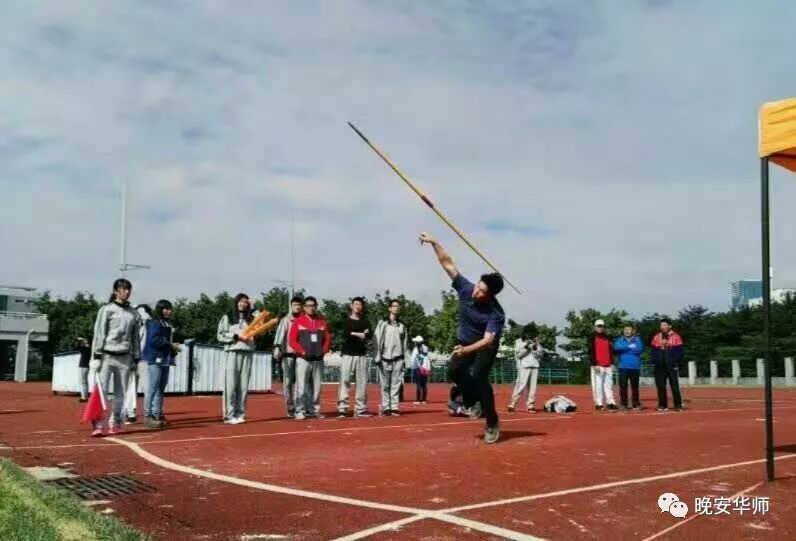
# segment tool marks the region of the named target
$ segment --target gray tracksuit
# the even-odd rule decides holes
[[[291,313],[281,319],[276,331],[274,342],[275,353],[278,351],[278,356],[281,360],[283,376],[283,391],[287,411],[290,416],[295,413],[296,389],[296,357],[295,353],[289,344],[288,335],[289,330],[292,323],[296,318]],[[302,399],[307,400],[303,396]]]
[[[517,378],[509,405],[510,409],[515,407],[523,391],[529,387],[527,397],[526,406],[529,410],[534,407],[539,367],[544,354],[543,348],[537,344],[535,349],[531,346],[534,344],[519,338],[515,341],[514,347],[517,366]]]
[[[223,416],[225,421],[234,418],[245,418],[246,403],[251,370],[254,344],[241,340],[235,340],[234,336],[244,331],[248,326],[247,322],[238,314],[236,322],[232,322],[229,315],[225,314],[221,319],[218,326],[217,335],[218,341],[224,344],[225,358],[225,379],[223,395]],[[257,312],[253,312],[252,317],[256,317]]]
[[[399,321],[392,323],[387,318],[378,322],[374,335],[375,345],[375,356],[374,363],[379,371],[382,398],[381,403],[381,412],[399,411],[399,393],[404,373],[404,359],[407,349],[408,334],[404,325]]]
[[[92,346],[93,357],[102,361],[99,373],[100,384],[107,397],[110,383],[112,377],[114,390],[112,412],[109,419],[110,426],[121,426],[124,420],[123,411],[129,373],[131,364],[139,361],[141,352],[140,337],[140,317],[136,310],[126,303],[109,302],[100,308],[94,326],[94,338]],[[95,422],[95,428],[102,427],[103,421]]]

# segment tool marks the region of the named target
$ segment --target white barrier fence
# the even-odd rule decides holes
[[[176,365],[170,371],[166,393],[201,393],[222,392],[224,382],[224,353],[222,347],[195,344],[190,347],[185,347],[176,357]],[[78,353],[55,354],[53,360],[52,391],[56,393],[80,393],[80,373]],[[272,358],[270,353],[255,351],[253,358],[252,369],[249,387],[249,391],[272,391]],[[142,362],[139,372],[138,389],[140,394],[144,391],[146,371]],[[89,382],[93,381],[93,370],[89,375]],[[112,380],[110,386],[112,394]]]

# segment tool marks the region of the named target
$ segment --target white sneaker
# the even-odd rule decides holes
[[[237,422],[234,424],[241,424],[246,422],[246,421],[245,417],[244,418],[243,416],[234,418]]]
[[[297,420],[298,420],[302,421],[306,419],[306,415],[304,413],[300,412],[296,413],[294,418]]]

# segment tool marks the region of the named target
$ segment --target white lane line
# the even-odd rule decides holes
[[[726,464],[704,468],[676,472],[654,476],[630,479],[626,480],[562,490],[545,493],[469,505],[440,510],[445,513],[455,513],[463,511],[530,501],[606,489],[687,476],[764,463],[766,459],[755,460]],[[775,460],[784,460],[796,458],[796,454],[775,456]]]
[[[664,535],[669,532],[686,524],[702,515],[694,513],[686,519],[681,521],[646,538],[642,541],[651,541]],[[762,481],[746,488],[730,497],[730,500],[737,498],[761,486],[763,483]]]
[[[149,440],[140,442],[149,445],[171,443],[179,443],[203,441],[246,438],[294,435],[302,435],[343,432],[354,432],[391,429],[407,429],[428,428],[458,425],[471,428],[478,425],[465,419],[460,419],[456,421],[421,424],[399,424],[359,427],[350,426],[342,428],[328,429],[313,429],[318,425],[310,425],[304,430],[269,433],[261,433],[220,436],[201,436],[192,438],[163,440]],[[528,416],[522,418],[502,420],[500,423],[530,421],[550,421],[568,419],[573,419],[572,415],[562,415],[553,417]],[[126,441],[134,442],[139,441],[131,438]]]
[[[425,518],[434,519],[509,539],[519,541],[539,541],[537,537],[492,525],[447,514],[443,512],[381,503],[286,487],[268,484],[216,473],[167,461],[145,450],[138,444],[113,437],[109,437],[105,440],[127,447],[140,457],[158,466],[174,471],[255,489],[276,493],[372,509],[415,515]]]
[[[426,518],[419,515],[413,515],[399,520],[383,524],[334,539],[333,541],[354,541],[362,539],[378,533],[389,531],[396,532],[403,526]]]

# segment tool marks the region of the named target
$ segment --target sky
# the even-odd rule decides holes
[[[619,307],[636,316],[656,312],[673,314],[690,303],[721,311],[730,305],[730,281],[760,277],[759,166],[757,155],[757,112],[761,103],[796,95],[796,72],[793,68],[795,5],[781,2],[709,1],[543,1],[527,2],[425,1],[339,2],[182,2],[22,1],[6,4],[0,27],[0,283],[31,286],[63,295],[86,291],[105,296],[120,272],[120,183],[128,182],[128,262],[152,267],[127,273],[139,302],[224,291],[258,293],[290,279],[290,214],[294,213],[295,282],[320,298],[342,298],[391,290],[435,307],[450,282],[416,234],[431,231],[450,250],[466,277],[477,278],[486,268],[346,126],[350,120],[382,148],[524,293],[502,292],[505,310],[513,319],[561,324],[568,309]],[[796,178],[773,170],[772,247],[775,287],[796,286],[796,252],[790,235],[796,225]]]

